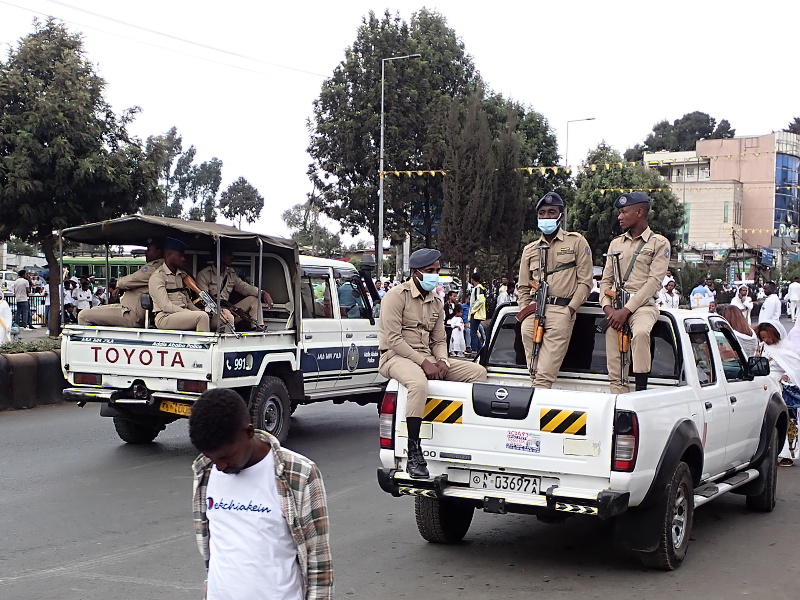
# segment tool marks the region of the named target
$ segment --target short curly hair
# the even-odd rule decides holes
[[[189,433],[191,442],[200,452],[209,451],[214,451],[223,446],[233,443],[243,426],[250,423],[250,417],[246,403],[238,393],[230,389],[212,389],[203,393],[193,405],[189,422]]]

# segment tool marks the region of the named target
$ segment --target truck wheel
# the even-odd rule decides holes
[[[473,505],[463,502],[419,496],[415,496],[415,511],[417,527],[421,535],[425,540],[435,543],[452,544],[461,541],[467,533],[473,517],[474,509]]]
[[[251,419],[255,427],[271,434],[283,444],[288,434],[291,405],[287,388],[283,381],[277,377],[271,376],[265,376],[260,383],[253,391],[250,404]]]
[[[159,425],[145,425],[131,421],[119,415],[114,415],[113,422],[118,436],[125,442],[131,444],[144,444],[152,442],[157,436],[163,428]]]
[[[746,496],[746,505],[748,509],[761,512],[772,512],[776,504],[777,470],[778,472],[778,433],[777,428],[773,428],[769,446],[763,462],[759,469],[760,476],[764,478],[764,489],[760,494]]]
[[[660,528],[659,544],[656,551],[640,554],[641,561],[647,567],[671,571],[679,567],[685,557],[690,539],[693,521],[694,500],[693,491],[693,483],[690,469],[686,463],[680,461],[675,469],[665,494],[663,508],[664,515]]]

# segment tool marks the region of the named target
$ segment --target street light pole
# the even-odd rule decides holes
[[[385,73],[385,62],[390,61],[421,57],[420,53],[408,55],[384,58],[381,61],[381,108],[380,131],[379,185],[378,227],[376,254],[376,272],[379,279],[382,275],[383,259],[384,217],[384,139],[385,131],[384,127]]]
[[[591,118],[587,118],[571,120],[567,121],[566,137],[565,152],[565,168],[569,169],[568,155],[569,147],[569,124],[573,122],[588,121],[596,120],[592,116]]]

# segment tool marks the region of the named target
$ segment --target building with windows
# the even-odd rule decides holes
[[[665,178],[685,208],[686,223],[680,237],[685,247],[697,251],[739,248],[771,248],[779,266],[785,259],[796,259],[796,245],[800,223],[800,195],[797,188],[800,175],[800,136],[785,132],[774,132],[766,135],[697,141],[695,151],[645,153],[644,161]]]

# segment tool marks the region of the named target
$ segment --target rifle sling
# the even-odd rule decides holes
[[[576,261],[572,261],[561,265],[550,271],[547,271],[546,274],[548,276],[553,274],[559,272],[576,267]]]
[[[637,258],[645,244],[646,244],[646,240],[642,239],[642,240],[632,257],[625,274],[623,278],[622,284],[623,288],[627,281],[632,271]]]

